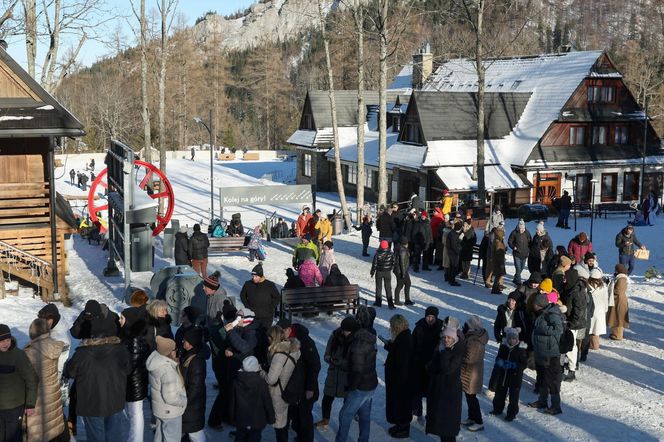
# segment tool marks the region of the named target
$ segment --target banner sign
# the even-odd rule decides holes
[[[312,189],[312,185],[277,185],[273,186],[254,186],[232,187],[224,187],[219,189],[221,206],[267,205],[298,204],[311,203],[313,199]]]

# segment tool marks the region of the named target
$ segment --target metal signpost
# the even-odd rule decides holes
[[[225,187],[219,187],[220,203],[220,215],[223,220],[223,207],[228,206],[267,205],[279,205],[294,204],[311,203],[313,199],[312,185],[276,185],[274,186],[259,186]]]

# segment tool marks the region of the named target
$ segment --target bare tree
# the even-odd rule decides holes
[[[336,108],[334,84],[334,79],[330,55],[329,42],[326,29],[326,21],[320,1],[318,0],[319,17],[321,25],[321,31],[324,47],[328,76],[330,105],[332,120],[334,145],[335,163],[335,170],[338,190],[341,206],[342,214],[347,226],[351,226],[352,223],[345,194],[340,156],[340,145]],[[364,184],[357,182],[358,187]]]
[[[151,127],[149,105],[148,80],[148,65],[147,61],[148,41],[148,31],[147,18],[145,12],[145,0],[140,0],[140,10],[138,14],[132,0],[132,11],[139,23],[140,46],[141,60],[141,87],[142,115],[144,138],[144,160],[147,162],[152,162]]]

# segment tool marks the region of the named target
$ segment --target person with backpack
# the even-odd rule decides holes
[[[174,253],[175,265],[192,265],[189,253],[189,238],[187,233],[189,229],[185,226],[180,226],[179,231],[175,234]]]
[[[275,423],[275,413],[267,383],[260,375],[260,364],[254,356],[248,356],[242,362],[242,367],[233,383],[229,402],[231,420],[235,422],[236,428],[235,442],[260,442],[263,429],[267,426]]]
[[[289,401],[289,416],[292,422],[292,428],[296,433],[298,441],[313,442],[314,432],[313,414],[312,413],[313,407],[319,396],[318,375],[321,369],[320,357],[315,343],[309,335],[309,331],[303,324],[293,323],[288,319],[284,318],[277,323],[282,329],[287,339],[296,338],[300,344],[301,357],[298,364],[302,366],[302,373],[296,370],[295,375],[302,375],[302,380],[297,382],[298,389],[294,391],[297,398],[293,401]]]
[[[268,350],[268,355],[269,367],[268,371],[261,370],[260,375],[268,384],[273,407],[275,414],[275,421],[273,425],[275,432],[277,442],[288,442],[288,416],[289,404],[283,397],[283,392],[287,387],[301,356],[300,343],[296,338],[287,339],[282,328],[276,325],[270,327],[267,332],[269,345]]]
[[[495,387],[495,395],[493,399],[493,408],[490,414],[496,416],[500,416],[503,412],[505,406],[506,398],[509,397],[509,403],[505,420],[509,422],[513,421],[516,417],[519,411],[519,401],[520,391],[522,383],[523,373],[527,365],[526,342],[519,342],[519,335],[521,331],[519,328],[505,327],[501,332],[503,338],[499,348],[494,366],[494,370],[496,378]]]
[[[207,272],[209,241],[208,236],[201,232],[201,228],[200,224],[195,224],[193,228],[193,233],[189,241],[189,257],[190,257],[193,269],[203,278],[208,276]]]
[[[339,414],[339,425],[336,437],[336,442],[347,442],[350,427],[355,415],[358,415],[359,431],[359,441],[366,442],[370,441],[370,433],[372,398],[378,385],[378,379],[376,369],[376,361],[377,351],[375,330],[372,334],[372,325],[358,320],[362,328],[351,333],[347,357],[348,361],[348,373],[346,389],[347,394]]]
[[[556,303],[550,303],[545,294],[537,294],[534,299],[533,306],[537,316],[532,334],[532,340],[539,390],[539,395],[537,400],[527,405],[532,408],[543,409],[545,414],[556,415],[562,413],[561,406],[560,388],[562,377],[562,368],[560,364],[561,350],[559,346],[564,330],[562,312]],[[551,407],[548,403],[549,394],[551,398]]]
[[[400,240],[400,247],[394,253],[394,260],[393,272],[396,278],[396,285],[394,295],[394,304],[398,306],[402,305],[400,298],[400,293],[403,287],[404,290],[405,305],[414,305],[410,298],[410,293],[411,281],[409,271],[410,264],[409,259],[410,252],[407,238],[403,237]]]
[[[390,249],[390,245],[387,240],[381,240],[380,246],[373,259],[372,266],[370,272],[372,279],[375,274],[375,301],[372,305],[379,307],[382,305],[382,291],[384,285],[389,309],[395,309],[392,298],[391,275],[394,263],[394,254]]]
[[[350,335],[360,329],[359,323],[352,317],[347,317],[342,320],[339,328],[333,331],[327,342],[324,355],[324,359],[328,366],[327,374],[324,385],[324,394],[321,405],[322,419],[314,424],[316,428],[326,429],[329,424],[332,406],[335,398],[345,398],[347,394],[345,388],[347,383],[348,369],[348,362],[347,355],[350,342]]]

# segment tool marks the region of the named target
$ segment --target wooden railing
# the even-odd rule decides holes
[[[5,225],[23,225],[27,223],[47,223],[50,221],[49,204],[49,183],[41,182],[35,183],[0,183],[0,226]]]
[[[17,248],[3,241],[0,241],[0,270],[6,272],[10,277],[14,276],[24,280],[36,286],[42,297],[47,302],[49,294],[53,293],[54,286],[53,281],[53,267],[50,263],[38,257]],[[0,283],[4,283],[4,279]]]

